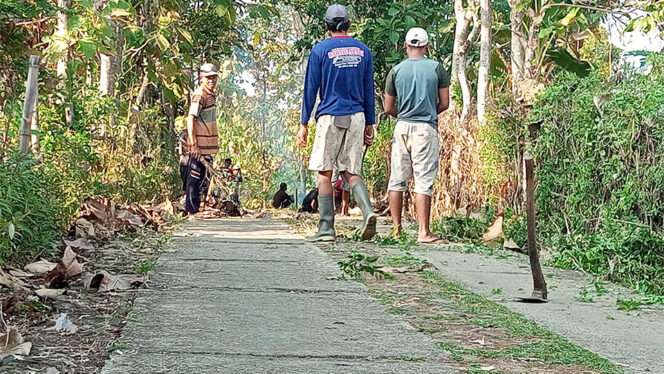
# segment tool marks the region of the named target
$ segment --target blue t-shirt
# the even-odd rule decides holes
[[[320,42],[314,46],[309,57],[305,79],[304,95],[301,113],[301,123],[305,125],[309,122],[318,94],[321,98],[316,113],[316,119],[323,115],[341,116],[364,112],[366,124],[375,124],[375,98],[372,59],[371,52],[367,46],[359,41],[350,37],[332,37]]]

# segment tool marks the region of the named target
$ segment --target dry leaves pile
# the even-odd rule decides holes
[[[98,248],[121,232],[134,231],[146,227],[160,232],[175,214],[175,209],[170,201],[151,208],[135,204],[120,207],[105,199],[86,199],[81,208],[81,214],[72,227],[73,238],[63,240],[62,249],[56,259],[44,259],[28,264],[21,269],[15,268],[0,268],[0,296],[7,295],[4,299],[0,297],[0,367],[9,362],[25,360],[31,353],[33,346],[32,342],[25,341],[18,328],[34,342],[34,332],[25,332],[25,326],[17,328],[6,323],[4,318],[13,325],[18,322],[11,320],[18,315],[31,317],[35,324],[46,324],[50,327],[40,327],[41,331],[64,336],[80,334],[79,327],[66,313],[53,313],[61,310],[60,305],[77,308],[81,303],[81,295],[87,292],[99,294],[101,299],[108,300],[104,295],[139,288],[146,282],[144,277],[131,274],[114,274],[103,269],[104,265],[100,265],[89,260],[91,258],[104,257]],[[3,287],[9,289],[9,293],[1,291]]]
[[[132,204],[124,206],[120,206],[115,204],[108,199],[98,198],[90,198],[85,200],[82,206],[80,218],[75,223],[74,227],[76,236],[82,238],[87,238],[108,239],[114,234],[121,231],[133,231],[140,227],[144,227],[148,226],[155,230],[159,231],[175,215],[176,210],[173,204],[168,200],[163,203],[156,206],[145,206],[137,204]]]

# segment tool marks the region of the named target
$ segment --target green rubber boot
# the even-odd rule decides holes
[[[331,195],[319,195],[318,197],[319,213],[320,215],[318,231],[316,234],[305,238],[306,241],[313,242],[334,242],[336,239],[336,233],[334,227],[334,214],[335,216],[333,196]]]
[[[369,197],[369,193],[363,181],[360,180],[351,186],[355,199],[363,214],[363,225],[361,231],[361,240],[371,240],[376,234],[376,227],[378,215],[373,212],[373,207]]]

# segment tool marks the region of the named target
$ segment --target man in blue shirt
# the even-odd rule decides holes
[[[334,241],[336,237],[334,226],[334,208],[333,189],[331,181],[333,169],[337,168],[344,180],[350,184],[356,200],[363,213],[362,240],[369,240],[375,235],[377,216],[373,211],[368,191],[360,175],[365,146],[372,145],[375,132],[375,98],[371,50],[366,45],[348,35],[350,24],[349,16],[345,7],[335,4],[328,8],[325,17],[326,28],[331,37],[322,41],[314,46],[309,57],[305,80],[304,95],[301,116],[301,124],[297,137],[298,144],[302,147],[307,146],[308,126],[318,95],[320,100],[315,116],[317,121],[316,134],[308,169],[318,171],[318,199],[320,216],[318,232],[306,240],[313,241]]]

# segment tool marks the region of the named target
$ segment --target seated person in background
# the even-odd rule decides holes
[[[303,201],[302,206],[299,211],[300,212],[316,213],[318,210],[318,188],[314,188],[305,196]]]
[[[293,197],[287,194],[287,183],[281,183],[280,188],[275,194],[272,201],[272,206],[277,209],[286,208],[290,206],[294,201]]]
[[[349,215],[350,187],[338,174],[336,180],[333,179],[334,194],[335,206],[337,212],[348,217]]]
[[[243,182],[243,178],[241,169],[239,165],[232,166],[232,159],[228,158],[224,160],[224,165],[223,170],[229,182],[236,182],[240,183]]]

